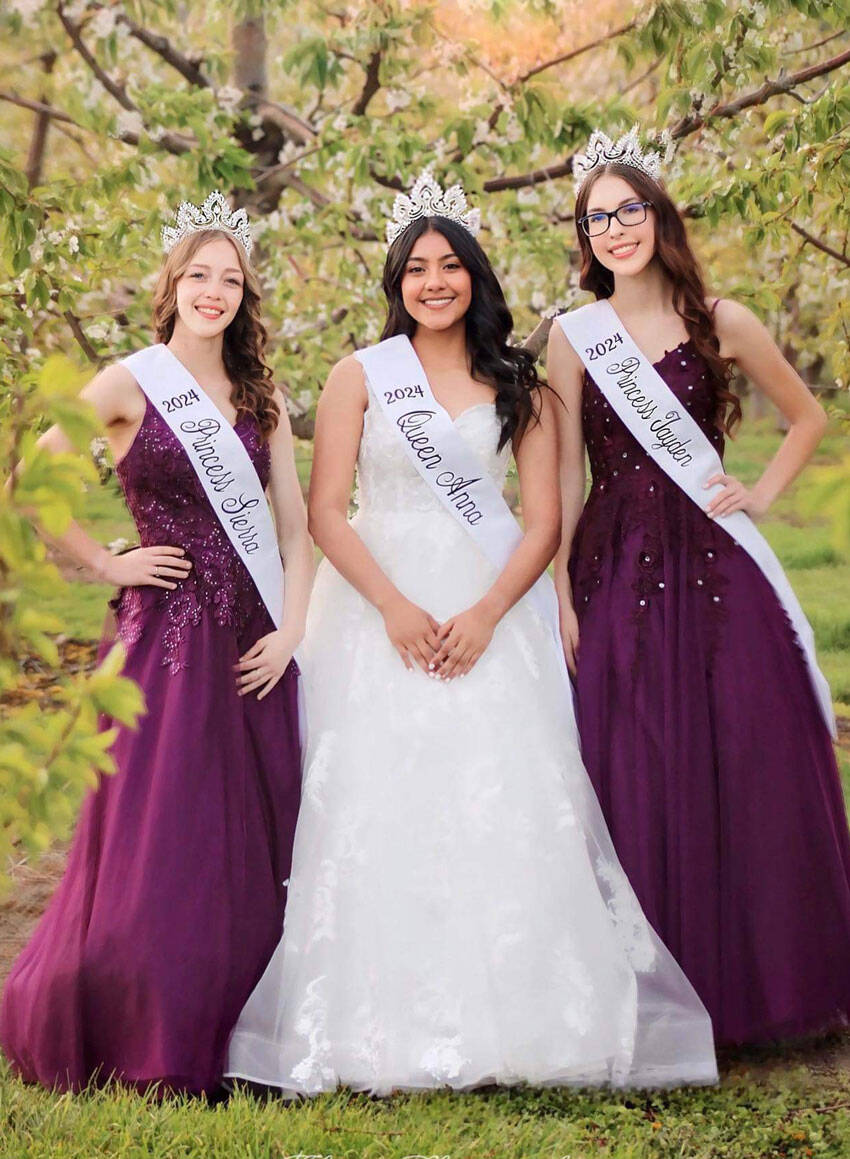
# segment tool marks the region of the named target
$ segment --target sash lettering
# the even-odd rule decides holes
[[[600,300],[558,317],[557,321],[608,403],[646,452],[701,510],[721,486],[705,491],[704,484],[711,476],[723,472],[723,464],[716,450],[624,328],[610,301]],[[717,519],[718,525],[751,556],[773,588],[789,619],[805,658],[815,694],[829,731],[835,736],[836,729],[829,687],[817,664],[813,632],[775,554],[747,514],[739,511]],[[617,350],[611,361],[595,354]]]
[[[379,406],[399,438],[412,464],[450,513],[470,534],[485,556],[501,571],[522,538],[522,532],[501,493],[472,450],[460,435],[450,417],[434,396],[422,366],[408,338],[400,335],[358,352],[356,356],[363,366],[370,394],[370,404]],[[557,600],[551,579],[545,572],[524,596],[553,633],[563,675],[567,679],[558,623]]]
[[[246,449],[233,428],[187,370],[165,345],[159,344],[130,355],[123,362],[179,441],[184,450],[225,533],[250,574],[275,625],[280,626],[283,612],[284,584],[283,570],[274,525],[262,485]]]

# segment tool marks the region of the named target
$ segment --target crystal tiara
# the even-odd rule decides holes
[[[630,131],[615,141],[599,129],[592,133],[585,154],[575,154],[572,167],[576,195],[591,171],[601,165],[612,163],[633,166],[655,181],[660,181],[662,166],[670,160],[674,146],[669,133],[665,130],[660,136],[661,151],[643,150],[640,144],[637,124]]]
[[[427,167],[416,180],[409,196],[403,193],[397,195],[393,204],[391,220],[386,221],[386,238],[388,247],[414,222],[427,217],[443,217],[455,222],[468,231],[474,238],[478,235],[481,223],[479,209],[468,209],[465,193],[460,183],[453,185],[444,191]]]
[[[163,249],[166,254],[187,235],[204,230],[218,230],[228,234],[239,242],[249,258],[253,247],[253,241],[246,211],[243,207],[232,211],[223,194],[219,190],[210,193],[200,207],[186,201],[180,203],[173,226],[163,226],[161,234]]]

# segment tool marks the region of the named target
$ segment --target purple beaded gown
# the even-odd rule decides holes
[[[799,1036],[846,1024],[850,1008],[850,844],[835,755],[802,656],[783,608],[755,563],[658,468],[615,414],[592,379],[585,374],[581,417],[592,470],[592,487],[572,544],[570,571],[580,632],[576,702],[583,758],[595,786],[619,856],[648,918],[680,964],[711,1014],[718,1044],[754,1043]],[[689,341],[666,354],[655,367],[722,455],[723,438],[713,421],[716,402],[710,369]]]
[[[137,731],[122,727],[112,749],[117,768],[85,801],[63,879],[32,938],[16,962],[6,984],[0,1016],[0,1044],[16,1070],[24,1079],[71,1090],[112,1076],[141,1088],[158,1081],[164,1089],[210,1093],[220,1081],[231,1028],[280,939],[300,786],[300,751],[297,710],[298,671],[294,661],[269,695],[238,697],[232,664],[273,625],[249,575],[220,526],[184,451],[150,402],[139,432],[117,472],[143,546],[182,545],[195,566],[174,591],[150,587],[124,588],[116,603],[117,628],[128,652],[125,673],[143,688],[148,710]],[[265,485],[271,456],[252,417],[243,415],[235,427]]]

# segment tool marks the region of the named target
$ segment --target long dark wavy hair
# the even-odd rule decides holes
[[[495,407],[501,423],[499,450],[511,440],[520,441],[531,422],[539,419],[539,392],[543,386],[530,353],[509,343],[513,320],[500,284],[485,253],[475,238],[462,226],[440,215],[421,219],[406,229],[390,246],[384,269],[383,286],[388,306],[387,319],[381,336],[382,340],[400,334],[413,338],[417,324],[404,306],[401,285],[409,257],[417,240],[425,233],[432,230],[444,236],[458,260],[470,275],[472,292],[470,306],[465,317],[467,349],[472,377],[492,384],[496,391]]]
[[[244,281],[242,300],[236,314],[224,332],[222,355],[227,374],[234,387],[232,401],[239,414],[249,413],[255,417],[263,438],[267,440],[276,428],[281,414],[275,400],[271,369],[264,360],[267,332],[262,322],[260,284],[240,245],[234,244]],[[166,343],[172,338],[177,312],[176,283],[185,272],[199,249],[208,242],[226,236],[218,230],[201,230],[189,234],[178,242],[168,254],[163,264],[153,296],[153,320],[157,343]]]
[[[579,220],[587,211],[591,192],[596,182],[605,174],[621,177],[632,187],[639,198],[651,203],[655,216],[655,259],[673,286],[673,307],[683,321],[695,348],[708,364],[715,383],[716,405],[715,422],[729,435],[742,417],[740,400],[730,389],[734,363],[720,356],[712,309],[706,303],[706,293],[699,264],[690,246],[682,216],[662,185],[634,167],[613,162],[595,169],[583,184],[577,197],[575,211],[576,228],[582,259],[580,287],[593,292],[597,299],[610,297],[614,289],[614,274],[597,260],[593,253],[590,240],[579,225]]]

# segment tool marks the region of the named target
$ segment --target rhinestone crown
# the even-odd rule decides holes
[[[480,210],[468,209],[466,196],[460,183],[453,185],[444,191],[427,167],[415,181],[409,196],[403,193],[397,195],[393,204],[392,219],[386,223],[386,242],[389,246],[414,222],[427,217],[444,217],[459,224],[476,238],[481,226]]]
[[[674,147],[669,133],[665,130],[659,137],[660,150],[643,150],[640,141],[636,124],[630,131],[615,141],[599,129],[592,133],[585,154],[575,154],[572,167],[576,195],[590,173],[601,164],[615,163],[633,166],[654,180],[660,181],[662,166],[670,160]]]
[[[223,194],[219,190],[210,193],[201,206],[185,201],[180,204],[173,225],[163,227],[161,236],[164,252],[168,253],[181,239],[191,233],[206,230],[217,230],[227,233],[238,241],[249,258],[253,247],[253,241],[246,211],[243,207],[232,211]]]

